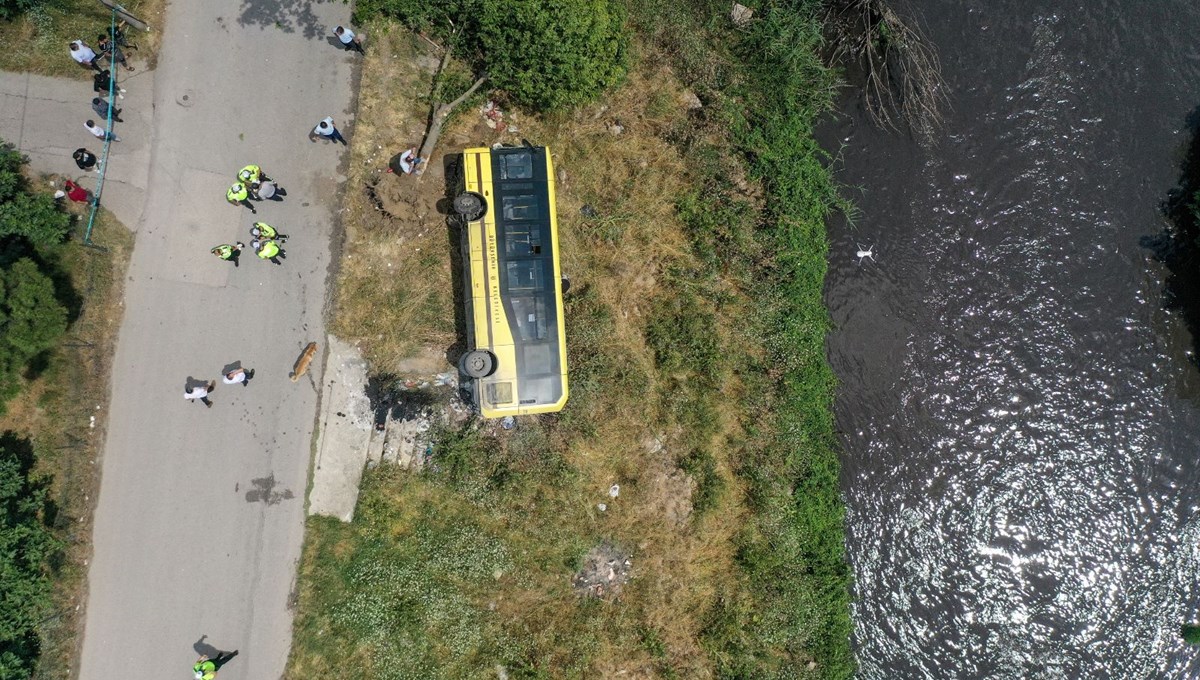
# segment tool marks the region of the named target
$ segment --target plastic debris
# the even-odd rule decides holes
[[[615,498],[619,496],[620,488],[619,484],[613,484],[610,488],[608,492],[610,497]]]
[[[512,416],[507,416],[501,420],[501,427],[506,430],[512,430],[515,426],[515,418]]]

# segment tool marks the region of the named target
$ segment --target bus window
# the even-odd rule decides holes
[[[542,212],[540,202],[536,195],[529,194],[503,195],[502,202],[503,218],[507,221],[525,221],[540,220]]]
[[[542,250],[541,228],[536,224],[516,223],[507,225],[503,236],[506,254],[511,256],[532,255],[541,254]]]
[[[525,341],[542,340],[548,337],[546,302],[544,298],[517,297],[512,299],[512,307],[515,319],[514,320],[519,332],[520,339]]]
[[[510,152],[497,155],[501,180],[530,179],[533,175],[533,161],[532,154],[526,150],[519,152]]]
[[[508,262],[506,266],[507,270],[507,292],[511,294],[529,291],[544,291],[543,262],[539,260],[521,260]]]

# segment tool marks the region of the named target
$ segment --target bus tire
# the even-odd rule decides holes
[[[455,212],[468,222],[477,220],[483,217],[486,212],[486,201],[484,197],[474,192],[464,192],[456,196],[453,202],[453,207]]]
[[[496,362],[494,356],[489,352],[481,350],[474,350],[465,354],[460,362],[463,373],[469,377],[477,379],[486,377],[492,374],[496,366]]]

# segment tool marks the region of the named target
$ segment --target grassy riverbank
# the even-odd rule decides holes
[[[573,279],[566,310],[573,397],[562,415],[523,419],[511,433],[471,424],[439,433],[429,467],[418,474],[387,467],[368,472],[354,523],[311,519],[301,571],[299,607],[289,675],[296,677],[524,677],[848,677],[853,669],[836,445],[831,416],[833,379],[824,358],[825,217],[838,200],[810,127],[830,105],[834,79],[815,55],[820,39],[815,3],[776,3],[740,31],[729,26],[727,3],[650,0],[630,6],[633,60],[626,83],[594,104],[549,117],[512,116],[518,135],[555,151],[564,271]],[[347,193],[347,233],[333,328],[363,349],[375,373],[403,376],[418,366],[446,370],[437,357],[456,342],[451,296],[453,235],[429,207],[444,187],[418,188],[380,172],[391,153],[416,143],[427,113],[428,45],[397,26],[379,23],[364,67],[358,126],[353,141],[350,181],[375,188]],[[589,552],[600,545],[630,559],[632,580],[601,598],[581,596],[572,585]],[[442,151],[501,140],[469,106],[445,131]],[[372,196],[409,192],[411,210],[383,212]]]

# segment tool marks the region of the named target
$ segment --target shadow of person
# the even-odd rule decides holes
[[[203,634],[193,645],[194,650],[198,656],[206,656],[210,658],[213,658],[220,654],[220,650],[205,642],[207,635]]]

